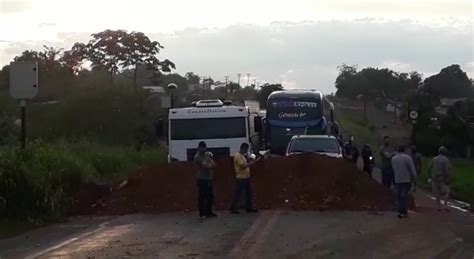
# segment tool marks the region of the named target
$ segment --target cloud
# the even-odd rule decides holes
[[[265,26],[261,25],[241,24],[216,29],[202,28],[190,28],[170,33],[147,33],[153,40],[157,40],[166,47],[159,55],[163,58],[168,58],[176,63],[178,72],[183,73],[190,71],[222,81],[227,74],[233,82],[237,80],[236,73],[249,73],[260,82],[273,82],[286,84],[288,88],[304,88],[319,89],[326,93],[334,92],[334,83],[338,72],[337,67],[343,64],[356,64],[361,68],[366,66],[379,67],[386,67],[403,72],[418,71],[427,76],[439,72],[442,68],[452,64],[461,64],[470,77],[474,77],[473,66],[474,62],[472,45],[473,32],[471,23],[456,26],[446,25],[429,26],[408,20],[400,21],[390,21],[366,19],[356,21],[340,20],[292,23],[280,22]],[[0,64],[5,64],[14,56],[26,48],[40,48],[45,42],[29,41],[31,42],[14,42],[5,47],[0,46]],[[57,33],[57,41],[47,43],[54,46],[69,48],[75,41],[87,42],[90,38],[90,33]]]
[[[27,11],[32,9],[32,2],[28,0],[1,0],[0,3],[0,14],[10,14],[22,12]]]
[[[410,21],[375,21],[370,20],[350,21],[334,21],[323,22],[274,23],[270,26],[238,25],[212,30],[188,30],[175,33],[171,36],[164,34],[151,34],[154,38],[159,40],[166,48],[163,55],[174,60],[180,72],[191,71],[220,78],[226,75],[236,78],[235,73],[250,73],[258,76],[260,80],[291,83],[292,87],[321,89],[325,92],[334,91],[333,84],[337,75],[337,66],[344,64],[356,64],[360,67],[370,66],[377,67],[388,67],[397,71],[407,72],[417,70],[427,75],[438,72],[441,68],[454,63],[463,65],[473,61],[472,38],[473,34],[469,27],[427,26]]]

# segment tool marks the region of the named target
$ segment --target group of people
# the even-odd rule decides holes
[[[344,144],[343,149],[343,156],[355,163],[357,163],[359,156],[361,156],[363,163],[363,171],[372,176],[372,170],[374,163],[373,153],[371,148],[369,144],[364,144],[360,152],[354,144],[354,137],[351,136],[348,141]]]
[[[198,205],[199,209],[199,215],[201,219],[216,217],[217,216],[213,211],[214,194],[213,181],[213,170],[216,166],[212,153],[208,152],[206,142],[200,142],[198,146],[198,150],[194,158],[197,168]],[[247,213],[252,213],[259,212],[253,206],[252,199],[253,201],[250,177],[250,166],[257,162],[260,158],[253,158],[249,153],[249,144],[244,143],[241,144],[239,152],[234,155],[235,189],[233,199],[230,208],[230,213],[235,214],[240,214],[238,208],[241,196],[243,193],[245,196],[245,205]]]
[[[379,150],[381,158],[382,183],[389,188],[395,187],[397,195],[397,201],[398,217],[403,218],[408,217],[408,196],[409,192],[412,188],[416,191],[416,179],[421,174],[422,166],[422,155],[417,151],[415,146],[412,146],[408,154],[405,145],[398,146],[397,150],[391,145],[389,136],[384,136],[384,143]],[[194,160],[198,168],[197,179],[198,193],[199,215],[202,219],[218,216],[213,211],[214,192],[213,183],[213,170],[216,166],[212,153],[207,151],[207,147],[205,142],[200,142]],[[242,193],[245,195],[245,206],[248,213],[258,212],[253,206],[252,199],[252,191],[250,179],[250,166],[260,159],[253,157],[249,154],[249,144],[243,142],[238,153],[234,155],[235,189],[233,198],[230,208],[230,213],[235,214],[240,214],[238,207]],[[438,155],[432,159],[429,167],[430,177],[432,184],[433,192],[437,200],[438,210],[448,210],[447,206],[449,197],[450,189],[449,185],[452,178],[452,172],[450,163],[447,157],[447,147],[441,146],[438,151]],[[371,175],[373,162],[373,154],[369,145],[365,145],[362,149],[362,159],[364,163],[364,171]],[[344,147],[344,152],[346,157],[350,156],[351,160],[356,162],[360,154],[353,144],[353,138],[348,142]]]
[[[412,146],[409,153],[406,152],[406,147],[402,145],[398,146],[397,151],[390,143],[390,137],[384,136],[384,143],[380,148],[379,152],[381,157],[382,183],[388,187],[396,186],[397,195],[397,205],[400,219],[408,217],[408,194],[411,189],[416,190],[416,179],[421,174],[422,166],[422,155],[417,151],[416,146]],[[441,146],[438,151],[438,155],[433,158],[428,169],[432,185],[432,191],[436,198],[439,210],[449,210],[447,206],[450,192],[449,184],[452,177],[452,172],[450,163],[447,157],[447,147]]]
[[[397,191],[397,201],[399,217],[404,218],[408,216],[407,209],[408,206],[407,201],[409,191],[413,188],[416,192],[416,178],[422,173],[422,156],[417,150],[416,146],[411,146],[408,153],[406,147],[402,145],[397,148],[391,145],[389,136],[384,136],[384,144],[380,147],[379,152],[381,158],[382,184],[390,188],[395,187]],[[450,191],[449,184],[452,177],[452,173],[450,163],[447,157],[447,147],[441,146],[438,151],[438,156],[433,158],[428,169],[429,170],[433,193],[436,197],[439,210],[448,210],[447,205]],[[345,157],[356,164],[360,155],[363,162],[363,171],[372,176],[372,169],[374,164],[373,153],[369,144],[365,144],[360,153],[353,142],[354,138],[352,137],[344,144],[343,151]]]

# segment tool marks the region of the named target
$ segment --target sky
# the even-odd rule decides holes
[[[250,74],[250,81],[281,83],[287,88],[302,88],[319,89],[326,93],[334,92],[334,82],[341,64],[390,68],[401,72],[418,71],[427,76],[437,73],[442,68],[452,64],[460,64],[470,77],[474,77],[474,18],[474,6],[471,0],[301,0],[199,0],[166,0],[92,0],[0,0],[0,65],[8,64],[14,57],[26,49],[40,50],[44,44],[68,49],[76,42],[88,42],[91,33],[107,29],[125,29],[145,32],[151,39],[159,41],[165,48],[160,54],[160,58],[168,58],[175,62],[179,73],[190,71],[222,81],[226,75],[236,82],[238,73],[244,74],[242,84],[246,85],[246,75]]]

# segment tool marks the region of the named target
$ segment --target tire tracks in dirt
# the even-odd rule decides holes
[[[265,242],[268,235],[273,228],[281,213],[278,209],[273,211],[266,211],[262,212],[259,216],[246,232],[242,236],[237,242],[232,249],[229,254],[229,258],[248,258],[246,259],[258,258],[257,254],[258,250],[263,244]]]

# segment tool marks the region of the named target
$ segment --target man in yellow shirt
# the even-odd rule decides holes
[[[237,207],[240,200],[241,193],[244,192],[246,199],[246,209],[249,213],[258,211],[252,207],[252,192],[250,178],[250,166],[259,160],[259,158],[255,160],[247,161],[248,159],[246,156],[249,150],[249,144],[243,143],[240,148],[239,152],[234,156],[234,168],[236,175],[236,186],[234,196],[230,210],[231,214],[239,214]]]

